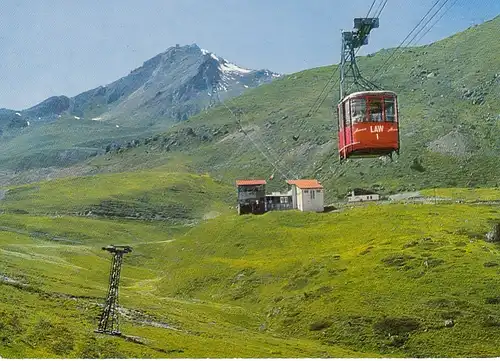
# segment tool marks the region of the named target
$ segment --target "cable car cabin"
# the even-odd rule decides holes
[[[395,93],[390,91],[366,91],[353,93],[345,97],[338,105],[339,137],[339,153],[340,159],[355,158],[367,158],[390,155],[394,152],[399,153],[399,141],[398,110],[397,97]]]

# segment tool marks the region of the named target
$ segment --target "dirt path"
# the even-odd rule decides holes
[[[65,266],[73,268],[82,269],[87,269],[73,264],[60,257],[55,256],[51,256],[43,254],[33,253],[25,253],[7,250],[0,248],[0,254],[3,254],[9,257],[14,257],[21,258],[29,260],[35,260],[58,265],[59,266]]]
[[[175,241],[175,239],[168,239],[170,240],[156,241],[151,241],[139,242],[135,242],[129,246],[137,245],[150,244],[152,244],[169,243]]]

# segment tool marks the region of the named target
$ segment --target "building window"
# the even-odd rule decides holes
[[[315,199],[315,191],[313,190],[311,190],[311,199]]]
[[[310,192],[308,190],[304,190],[304,194],[305,192],[306,194]]]

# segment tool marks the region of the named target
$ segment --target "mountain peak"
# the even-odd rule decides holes
[[[23,111],[23,115],[35,121],[47,121],[56,120],[65,114],[84,119],[92,119],[120,121],[132,119],[137,123],[143,121],[153,122],[165,117],[175,121],[184,120],[206,108],[216,105],[219,99],[227,99],[241,94],[248,89],[270,82],[280,75],[265,69],[261,70],[248,69],[237,65],[193,43],[185,45],[177,44],[151,58],[125,76],[112,83],[92,89],[71,98],[61,96],[48,98],[43,102]],[[8,117],[12,116],[13,112],[9,110]],[[218,92],[216,98],[214,91]]]
[[[237,73],[246,74],[250,73],[256,70],[247,69],[230,62],[224,58],[220,57],[215,54],[204,49],[200,49],[200,50],[204,56],[209,57],[215,60],[219,63],[219,68],[221,72],[226,73]]]
[[[225,74],[231,73],[234,74],[249,74],[253,72],[263,72],[275,78],[281,76],[280,74],[264,69],[249,69],[238,65],[210,51],[200,47],[197,43],[184,45],[178,44],[168,48],[165,52],[160,54],[145,62],[144,64],[155,63],[166,56],[168,60],[169,58],[178,56],[180,51],[181,55],[198,56],[202,57],[204,61],[214,61],[218,63],[219,71]]]
[[[186,45],[176,44],[165,51],[148,60],[140,67],[131,72],[128,76],[108,86],[106,105],[102,113],[98,115],[104,120],[128,118],[131,114],[136,120],[142,117],[149,118],[167,117],[177,121],[184,120],[200,111],[216,104],[219,98],[214,98],[214,90],[220,91],[220,99],[235,97],[243,93],[246,89],[255,87],[273,80],[281,75],[264,69],[260,70],[248,69],[237,65],[193,43]]]

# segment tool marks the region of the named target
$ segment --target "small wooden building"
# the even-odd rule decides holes
[[[348,202],[358,202],[373,201],[377,201],[380,199],[380,195],[372,191],[361,189],[353,189],[348,197]]]
[[[303,179],[301,180],[287,180],[287,182],[291,187],[291,192],[293,204],[293,208],[303,211],[324,212],[324,203],[323,186],[316,179]]]
[[[266,209],[266,190],[265,188],[266,184],[266,180],[237,180],[236,182],[238,197],[238,203],[237,207],[239,215],[246,214],[260,214],[265,213]]]

